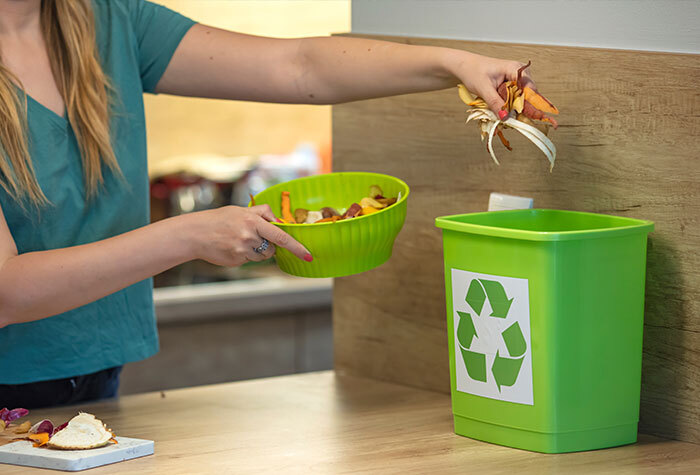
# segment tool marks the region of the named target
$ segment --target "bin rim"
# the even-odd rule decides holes
[[[435,221],[436,227],[446,230],[496,237],[514,239],[534,241],[562,241],[616,237],[621,236],[640,233],[648,233],[654,231],[654,223],[651,221],[605,214],[555,209],[537,208],[533,209],[510,210],[468,213],[437,217]],[[489,225],[459,222],[455,220],[467,216],[476,217],[489,214],[499,213],[522,214],[547,213],[553,212],[586,216],[599,216],[611,217],[625,221],[630,224],[617,227],[566,231],[534,231],[522,229],[515,229]]]

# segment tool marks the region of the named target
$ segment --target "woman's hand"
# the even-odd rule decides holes
[[[493,112],[498,114],[505,102],[497,92],[497,88],[505,81],[513,81],[517,79],[517,70],[526,64],[517,61],[505,60],[475,54],[464,51],[451,50],[447,62],[447,69],[465,85],[470,92],[483,98]],[[529,68],[522,72],[523,83],[536,91],[536,87],[530,76]]]
[[[231,206],[189,214],[181,217],[189,220],[187,228],[191,232],[194,245],[194,256],[217,265],[228,266],[239,266],[249,261],[260,261],[271,258],[275,252],[275,246],[284,247],[300,258],[310,262],[313,258],[307,249],[292,237],[269,222],[277,220],[268,204],[246,208]],[[268,249],[261,253],[255,251],[263,242],[264,238],[270,243]]]
[[[10,324],[32,321],[61,313],[96,300],[189,260],[200,258],[219,265],[236,266],[252,260],[259,261],[273,256],[276,245],[285,247],[302,259],[313,260],[307,249],[282,230],[269,222],[277,220],[268,205],[246,208],[229,206],[217,209],[168,218],[114,237],[78,246],[19,254],[0,207],[0,328]],[[270,242],[269,248],[262,254],[253,251],[263,243],[263,237]]]

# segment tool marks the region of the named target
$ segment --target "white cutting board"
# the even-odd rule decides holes
[[[154,442],[149,440],[137,439],[122,437],[115,437],[119,444],[110,444],[101,448],[85,450],[59,450],[33,447],[33,443],[29,441],[18,441],[0,447],[0,463],[68,471],[78,471],[149,455],[154,454]]]

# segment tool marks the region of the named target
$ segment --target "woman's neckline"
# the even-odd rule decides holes
[[[59,123],[59,125],[65,126],[68,122],[67,117],[65,106],[64,107],[63,115],[60,115],[37,100],[32,97],[31,95],[20,89],[21,92],[25,94],[28,103],[32,103],[40,110],[41,110],[53,120]]]

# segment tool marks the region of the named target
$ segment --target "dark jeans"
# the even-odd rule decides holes
[[[119,386],[119,377],[122,367],[118,366],[94,373],[70,378],[14,385],[8,385],[0,384],[0,408],[5,407],[10,409],[18,407],[30,409],[63,405],[69,405],[115,397]]]

